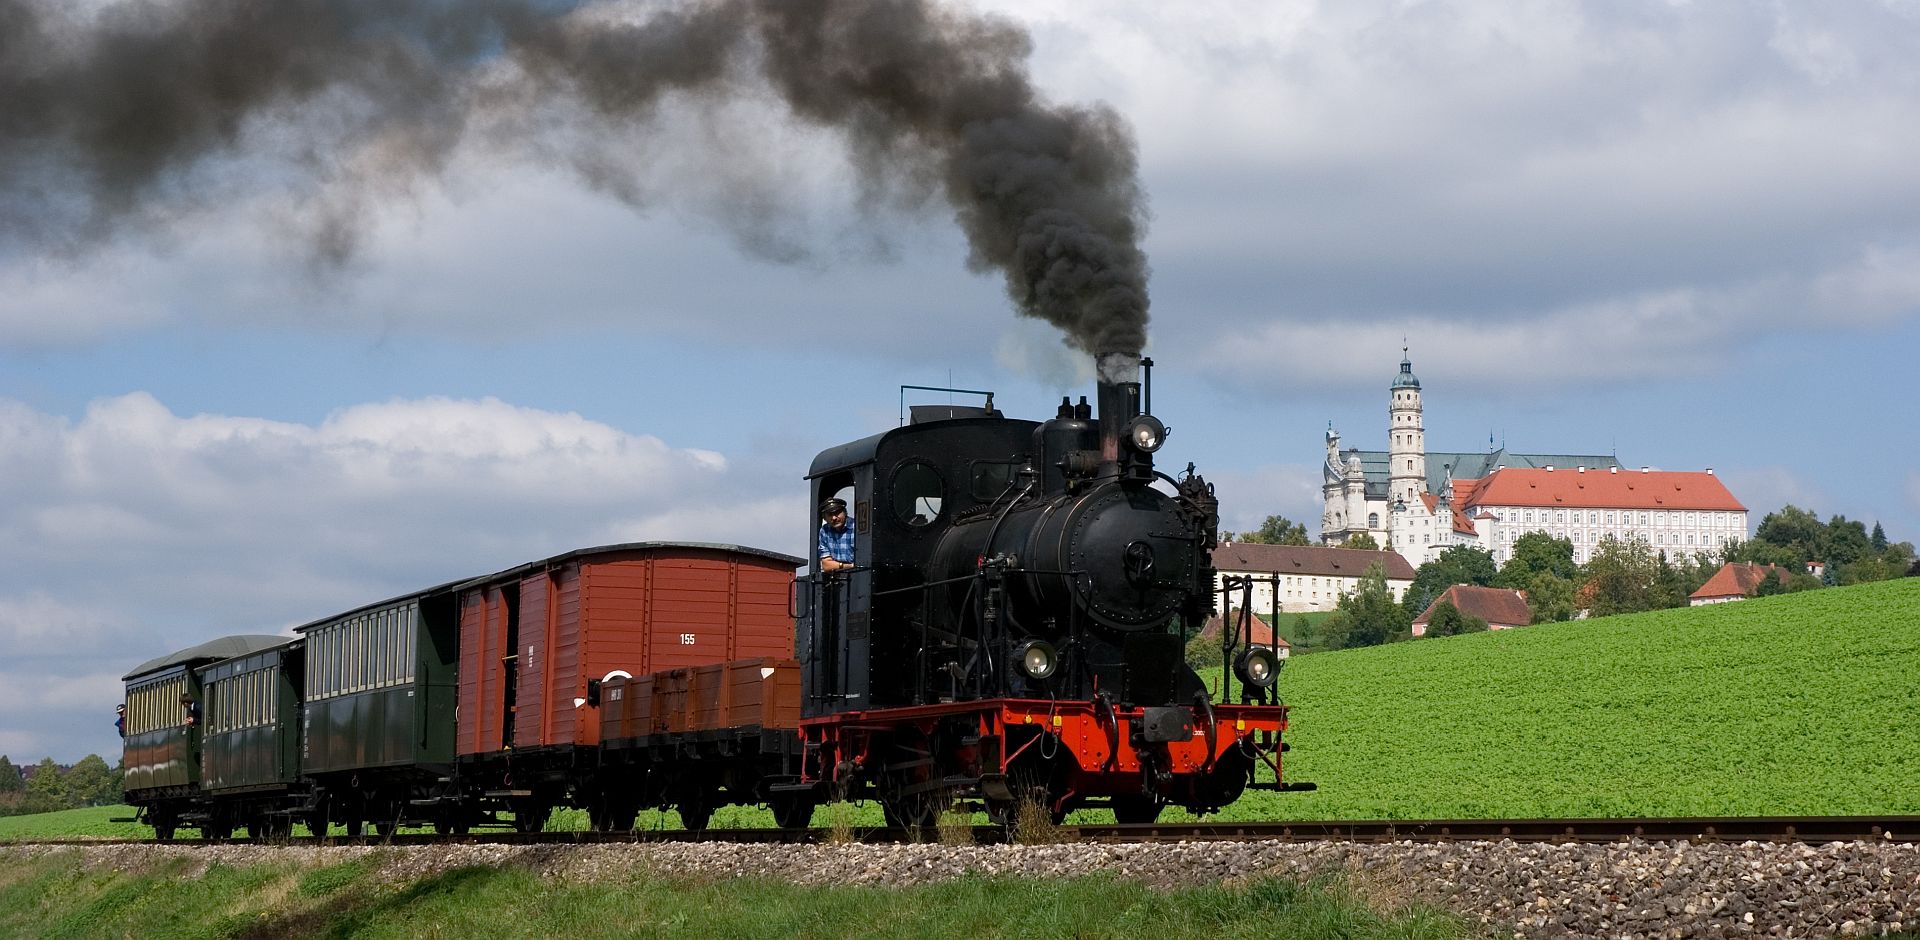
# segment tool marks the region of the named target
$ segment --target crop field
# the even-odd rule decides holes
[[[1253,794],[1227,810],[1228,819],[1920,814],[1920,605],[1920,578],[1744,601],[1296,657],[1279,680],[1284,697],[1293,705],[1288,777],[1318,782],[1315,794]]]

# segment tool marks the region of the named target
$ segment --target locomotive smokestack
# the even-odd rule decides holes
[[[1139,363],[1136,354],[1124,352],[1105,352],[1097,356],[1099,422],[1102,462],[1115,465],[1119,458],[1119,439],[1128,423],[1140,413]]]

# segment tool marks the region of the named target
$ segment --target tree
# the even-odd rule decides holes
[[[114,784],[112,771],[101,757],[95,754],[89,754],[74,765],[66,774],[62,786],[65,803],[70,806],[93,806],[108,805],[119,802],[119,794]]]
[[[1377,551],[1380,550],[1380,546],[1370,533],[1360,532],[1349,536],[1345,544],[1345,548]]]
[[[63,790],[60,768],[49,756],[39,762],[26,782],[26,799],[23,805],[24,812],[29,814],[53,811],[67,807]]]
[[[1242,532],[1228,540],[1262,544],[1310,545],[1305,524],[1295,523],[1283,516],[1271,515],[1265,519],[1259,530],[1251,532]]]
[[[1828,563],[1829,570],[1835,570],[1870,556],[1874,553],[1869,535],[1861,522],[1849,520],[1843,516],[1835,515],[1829,520],[1823,542],[1821,559]]]
[[[1799,563],[1821,557],[1826,528],[1813,512],[1789,504],[1765,517],[1756,529],[1756,539],[1793,550]]]
[[[1574,584],[1572,580],[1547,572],[1540,572],[1526,587],[1526,599],[1531,615],[1531,623],[1536,623],[1571,621],[1576,613]]]
[[[1485,620],[1465,614],[1449,601],[1440,601],[1434,608],[1427,625],[1426,635],[1435,637],[1452,636],[1467,633],[1488,631],[1488,626]]]
[[[1590,610],[1592,616],[1598,617],[1657,609],[1660,601],[1657,566],[1647,542],[1637,538],[1624,541],[1610,535],[1603,537],[1587,565],[1586,586],[1591,595]]]
[[[1544,532],[1535,531],[1522,534],[1513,544],[1511,557],[1501,568],[1493,583],[1496,586],[1514,589],[1527,589],[1536,576],[1545,573],[1571,582],[1578,572],[1571,540],[1564,538],[1556,538]]]
[[[1330,640],[1337,640],[1336,647],[1353,647],[1379,645],[1406,633],[1411,619],[1400,604],[1396,604],[1386,583],[1384,566],[1376,562],[1368,567],[1353,591],[1341,596],[1337,604],[1337,612],[1323,623],[1323,629]]]
[[[1870,542],[1874,551],[1878,553],[1884,553],[1889,547],[1889,542],[1880,522],[1876,520],[1870,536]]]
[[[1408,613],[1409,622],[1449,588],[1456,584],[1489,585],[1495,577],[1496,569],[1490,552],[1464,545],[1450,546],[1417,570],[1415,578],[1403,597],[1403,605]]]
[[[6,755],[0,755],[0,793],[20,792],[24,787],[24,782],[17,767],[13,765]]]

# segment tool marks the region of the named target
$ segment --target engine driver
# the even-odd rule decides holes
[[[849,570],[855,567],[854,560],[855,541],[854,528],[848,515],[846,502],[835,496],[825,501],[820,508],[822,522],[819,528],[817,553],[820,560],[820,570],[825,573]]]

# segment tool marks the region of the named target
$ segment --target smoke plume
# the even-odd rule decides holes
[[[670,5],[605,0],[560,6],[551,0],[127,0],[77,9],[58,0],[0,0],[0,236],[45,251],[79,251],[118,232],[142,231],[164,239],[169,220],[251,184],[299,194],[308,206],[316,253],[335,262],[350,257],[365,209],[439,175],[463,151],[523,159],[560,157],[596,187],[639,202],[627,185],[640,155],[610,144],[651,126],[667,98],[708,108],[747,96],[771,96],[800,120],[831,129],[844,142],[862,183],[862,210],[874,211],[901,187],[943,195],[969,242],[969,267],[1000,272],[1017,309],[1062,327],[1071,343],[1090,352],[1138,352],[1145,341],[1147,265],[1138,244],[1145,216],[1131,130],[1110,108],[1049,104],[1027,73],[1031,42],[1017,24],[920,0],[712,0]]]

